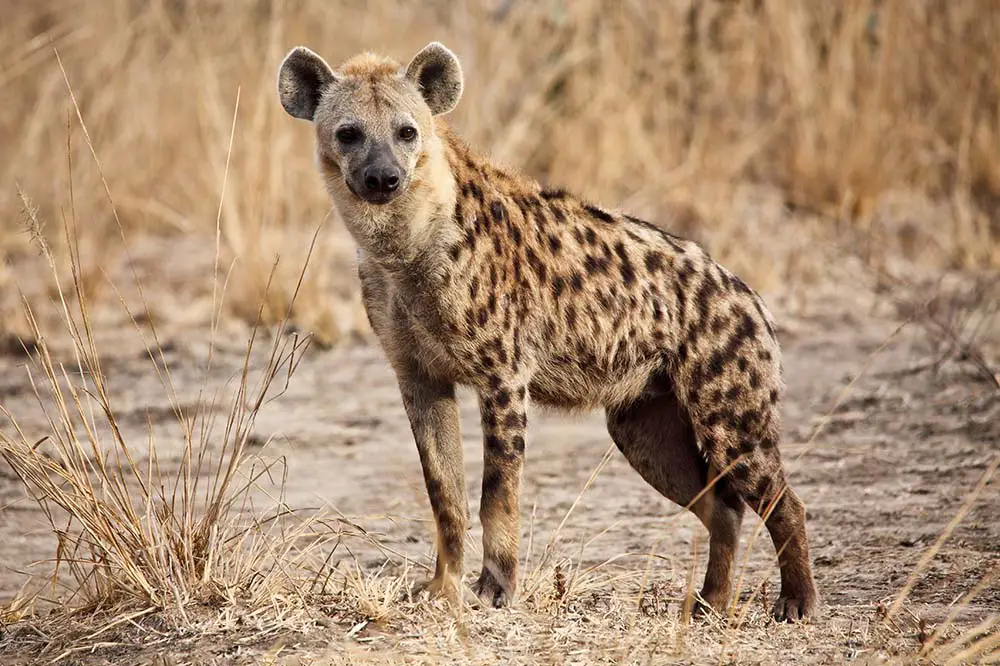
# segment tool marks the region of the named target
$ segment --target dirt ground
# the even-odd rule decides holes
[[[882,610],[888,606],[1000,451],[1000,392],[962,360],[933,365],[935,358],[919,325],[903,326],[883,308],[851,305],[832,296],[820,315],[780,313],[787,385],[783,453],[793,486],[808,506],[810,543],[822,602],[821,616],[807,626],[788,627],[772,624],[756,602],[743,629],[722,630],[712,621],[678,630],[678,604],[694,561],[693,542],[705,545],[701,525],[647,487],[615,451],[590,488],[579,495],[610,445],[601,415],[532,414],[523,487],[523,555],[534,561],[565,518],[554,549],[567,571],[599,565],[625,580],[583,591],[561,613],[547,617],[533,604],[502,611],[478,612],[460,631],[440,620],[443,611],[418,609],[374,624],[333,600],[323,611],[329,619],[302,635],[271,636],[243,646],[238,635],[183,640],[153,649],[125,631],[94,652],[75,655],[64,664],[253,663],[270,654],[274,663],[398,663],[430,662],[449,654],[447,661],[586,663],[685,661],[725,663],[865,663],[919,648],[920,620],[930,629],[944,620],[960,598],[1000,565],[1000,483],[989,484],[928,566],[920,572],[891,639],[878,632]],[[310,349],[285,394],[262,410],[255,430],[264,455],[287,458],[286,500],[292,507],[334,508],[376,537],[385,550],[358,545],[333,557],[355,561],[371,575],[421,577],[432,564],[433,530],[419,465],[391,372],[376,346],[358,342],[326,351]],[[126,436],[146,443],[151,422],[162,465],[177,464],[180,448],[176,422],[161,386],[133,332],[123,330],[106,345],[105,368]],[[54,556],[55,540],[17,480],[4,467],[0,475],[0,601],[14,596],[31,562]],[[182,405],[195,402],[204,377],[207,343],[202,336],[181,332],[166,335],[167,356]],[[0,357],[0,399],[28,431],[45,431],[20,356]],[[474,397],[467,391],[460,393],[467,476],[472,507],[478,503],[482,455]],[[769,581],[765,593],[773,601],[778,573],[766,535],[754,547],[746,571],[745,591]],[[1000,587],[995,580],[957,615],[956,632],[1000,612]],[[232,336],[216,355],[207,385],[220,389],[240,371],[242,339]],[[0,639],[0,662],[33,663],[34,656],[23,653],[25,631],[14,625]],[[469,538],[467,572],[477,572],[479,529],[475,518]],[[603,645],[586,638],[574,638],[576,628],[604,631]],[[744,524],[744,548],[760,523],[750,515]],[[671,649],[649,637],[669,627]],[[627,602],[635,584],[645,591],[646,601]],[[628,653],[629,641],[645,646],[646,656]],[[436,635],[427,623],[439,622],[446,635]],[[686,648],[679,647],[677,631],[686,631]],[[253,363],[264,363],[263,349]]]

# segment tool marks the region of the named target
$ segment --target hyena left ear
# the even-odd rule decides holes
[[[461,96],[463,88],[463,78],[460,64],[455,54],[439,42],[432,42],[425,47],[411,60],[406,70],[406,78],[412,81],[419,89],[433,115],[445,114],[455,108]]]

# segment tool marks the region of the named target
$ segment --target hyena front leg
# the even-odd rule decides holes
[[[417,590],[425,589],[435,596],[442,596],[458,606],[461,600],[461,581],[463,570],[463,547],[468,518],[468,501],[464,472],[458,409],[455,397],[454,385],[429,378],[417,369],[399,374],[400,391],[419,453],[425,482],[437,529],[437,560],[434,578],[417,586]]]
[[[483,529],[483,569],[474,589],[484,604],[500,608],[512,602],[517,580],[517,568],[520,532],[519,517],[519,491],[524,452],[526,423],[526,390],[523,384],[495,382],[480,391],[480,407],[484,437],[484,468],[480,517]]]

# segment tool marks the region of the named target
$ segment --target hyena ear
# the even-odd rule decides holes
[[[415,55],[406,70],[406,78],[416,84],[433,115],[445,114],[455,108],[461,96],[463,88],[463,78],[460,64],[455,54],[439,42],[432,42]]]
[[[321,57],[307,48],[300,46],[291,50],[282,62],[278,77],[278,92],[282,106],[293,117],[312,121],[324,90],[336,77],[333,71]]]

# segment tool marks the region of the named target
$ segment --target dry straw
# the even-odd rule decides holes
[[[685,627],[685,604],[694,591],[696,555],[686,571],[656,551],[623,554],[584,566],[584,551],[559,543],[562,528],[608,461],[604,457],[536,559],[532,528],[519,607],[509,613],[454,614],[407,596],[414,564],[345,516],[299,515],[265,484],[279,468],[247,452],[257,411],[286,387],[308,341],[280,334],[261,355],[259,328],[293,322],[331,343],[356,327],[349,244],[340,229],[314,233],[331,212],[309,158],[309,130],[286,119],[274,98],[274,70],[293,43],[311,43],[332,61],[370,47],[404,58],[434,37],[461,53],[470,87],[454,121],[474,144],[542,179],[660,219],[678,202],[695,208],[688,231],[709,238],[718,257],[765,285],[796,274],[798,246],[785,255],[737,204],[736,191],[747,184],[772,190],[803,217],[777,221],[800,225],[807,246],[850,227],[881,253],[903,246],[902,231],[879,218],[880,201],[900,189],[924,201],[944,202],[945,221],[908,230],[936,249],[939,266],[1000,267],[997,221],[1000,196],[1000,15],[971,0],[943,3],[882,0],[838,2],[572,2],[432,3],[278,2],[238,6],[225,2],[13,0],[0,27],[0,180],[21,186],[0,189],[0,288],[18,294],[11,270],[39,247],[55,288],[52,292],[22,289],[12,310],[23,314],[22,338],[35,340],[27,372],[49,425],[43,437],[14,426],[0,434],[0,451],[48,518],[57,544],[48,589],[27,589],[5,609],[5,621],[22,619],[48,662],[116,644],[119,629],[137,630],[147,646],[171,646],[179,626],[206,633],[243,624],[275,646],[264,663],[282,663],[282,635],[315,626],[317,610],[342,619],[328,634],[349,642],[313,663],[451,663],[633,661],[761,662],[805,659],[813,642],[856,643],[897,663],[996,663],[1000,627],[995,615],[960,634],[953,625],[959,613],[998,581],[989,575],[967,592],[938,627],[925,628],[906,603],[914,581],[991,478],[996,461],[881,616],[840,636],[818,636],[815,626],[775,627],[765,616],[766,583],[748,580],[745,558],[739,583],[750,588],[724,616],[709,616],[704,632]],[[210,293],[213,343],[226,314],[254,323],[240,369],[225,398],[201,392],[194,410],[182,409],[156,332],[134,322],[170,402],[186,446],[176,471],[162,472],[153,431],[145,442],[126,441],[115,415],[119,388],[104,372],[90,307],[97,295],[121,296],[102,271],[122,254],[144,308],[149,306],[129,250],[145,238],[182,234],[210,238],[212,275],[198,287]],[[332,567],[332,552],[354,540],[378,549],[387,565]],[[61,331],[42,324],[53,292]],[[67,107],[85,141],[70,141],[64,119]],[[63,604],[55,616],[32,616],[48,600]],[[71,341],[68,359],[53,351],[56,335]],[[671,564],[667,574],[652,575],[653,561]]]
[[[725,2],[583,0],[527,2],[267,2],[248,7],[220,1],[16,0],[7,3],[0,31],[0,182],[20,181],[38,204],[43,219],[56,220],[64,197],[62,117],[66,107],[62,77],[50,54],[59,47],[116,196],[121,224],[137,236],[218,235],[224,258],[234,263],[225,312],[253,322],[260,308],[264,324],[274,324],[291,308],[293,321],[327,344],[364,325],[355,305],[351,245],[338,223],[325,234],[294,304],[289,303],[310,232],[331,210],[314,169],[309,126],[287,119],[276,100],[273,81],[282,55],[295,43],[310,43],[333,63],[364,49],[382,50],[403,61],[432,38],[446,42],[462,57],[468,88],[452,120],[472,144],[548,183],[565,186],[614,206],[619,204],[709,242],[713,253],[761,288],[812,279],[823,270],[822,243],[853,238],[876,263],[889,254],[906,253],[933,266],[1000,267],[1000,39],[1000,15],[976,0],[921,2],[892,0]],[[96,168],[79,169],[76,196],[85,283],[116,260],[117,221],[109,216]],[[0,188],[0,248],[13,268],[26,261],[26,240],[17,224],[20,204],[13,188]],[[231,138],[232,92],[242,86],[240,134]],[[220,201],[216,188],[226,167],[233,196]],[[20,304],[6,303],[5,327],[16,328]],[[67,264],[62,243],[52,242],[61,272]],[[264,297],[274,255],[284,256]],[[216,159],[233,140],[231,164]],[[778,213],[757,205],[764,192]],[[12,269],[0,274],[0,284],[13,282]],[[47,300],[29,293],[36,311]]]
[[[191,626],[205,619],[190,615],[193,607],[224,608],[213,620],[221,621],[235,609],[258,618],[267,631],[304,622],[310,613],[302,590],[317,552],[334,533],[327,525],[317,534],[319,515],[300,518],[283,501],[281,483],[270,510],[260,510],[255,503],[280,463],[249,455],[247,447],[259,409],[283,392],[310,341],[297,335],[275,337],[265,358],[255,353],[260,321],[252,329],[223,423],[217,422],[218,404],[201,390],[194,410],[182,409],[153,323],[149,359],[171,404],[184,443],[179,464],[174,471],[162,472],[152,425],[146,443],[125,440],[116,415],[116,391],[102,369],[100,349],[82,279],[71,152],[66,153],[70,179],[70,215],[63,226],[72,284],[57,289],[65,337],[71,341],[71,361],[60,360],[48,343],[52,333],[38,323],[26,298],[23,303],[34,345],[26,372],[45,417],[48,433],[37,440],[19,426],[17,416],[0,407],[13,429],[0,434],[0,452],[44,514],[58,542],[48,589],[20,596],[7,611],[8,619],[29,613],[33,597],[59,603],[60,611],[46,623],[51,640],[42,655],[67,638],[58,630],[76,628],[70,618],[89,615],[91,625],[82,645],[52,656],[56,662],[74,651],[95,645],[96,638],[116,627],[155,614],[161,626]],[[59,286],[58,262],[45,238],[37,210],[19,186],[24,221]],[[114,218],[118,220],[116,206],[68,79],[73,108],[99,171]],[[126,230],[117,225],[128,256]],[[133,318],[137,335],[145,337],[142,326]],[[143,299],[142,286],[133,272],[136,288]],[[214,327],[208,362],[214,353]]]

